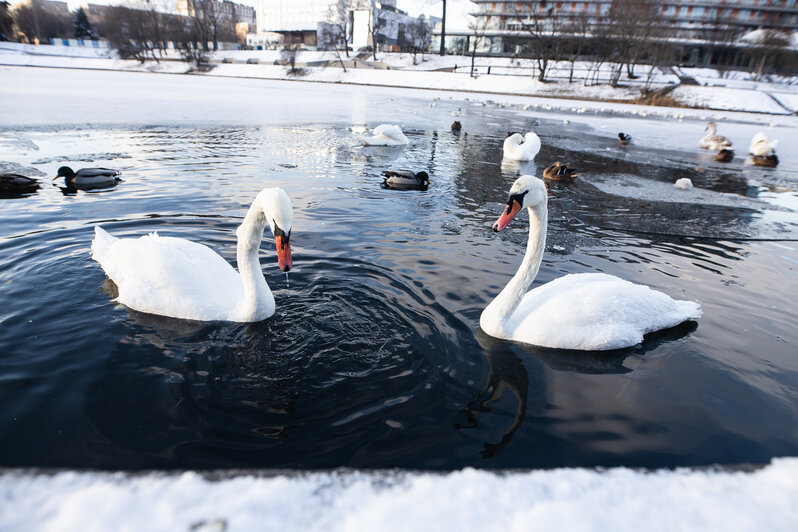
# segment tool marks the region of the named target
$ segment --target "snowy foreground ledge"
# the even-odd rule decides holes
[[[143,531],[378,530],[538,531],[611,530],[769,530],[798,531],[798,458],[781,458],[754,472],[677,470],[645,473],[622,468],[600,472],[582,469],[497,473],[468,469],[447,474],[396,472],[366,472],[299,473],[292,475],[201,475],[196,473],[131,475],[127,474],[62,472],[54,475],[16,471],[0,472],[0,531]]]

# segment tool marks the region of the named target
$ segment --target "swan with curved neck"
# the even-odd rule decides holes
[[[538,135],[533,132],[528,132],[523,136],[519,133],[513,133],[508,135],[503,144],[503,157],[515,161],[529,161],[533,160],[540,150],[541,146],[541,141]]]
[[[709,122],[705,129],[710,131],[699,142],[699,147],[716,151],[732,149],[732,142],[727,138],[723,136],[717,135],[717,126],[715,122]]]
[[[543,347],[579,350],[609,350],[632,346],[642,342],[644,334],[671,327],[701,316],[700,304],[692,301],[677,301],[662,293],[606,274],[595,273],[569,274],[529,291],[539,270],[545,248],[547,221],[547,191],[543,181],[533,176],[526,175],[518,178],[512,186],[506,208],[493,227],[494,231],[503,230],[524,206],[530,215],[529,240],[522,264],[506,286],[481,314],[480,327],[488,334],[495,337]]]
[[[115,238],[97,225],[92,246],[92,256],[118,288],[119,293],[116,301],[137,311],[177,318],[208,321],[254,322],[264,320],[275,313],[275,300],[261,270],[258,254],[265,227],[269,226],[276,240],[278,264],[281,270],[288,272],[292,266],[290,240],[293,218],[291,203],[285,192],[278,188],[266,188],[257,195],[240,226],[236,229],[238,272],[219,255],[204,245],[180,238],[162,237],[154,233],[137,238]]]

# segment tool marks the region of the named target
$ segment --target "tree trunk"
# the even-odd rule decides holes
[[[443,56],[445,55],[445,39],[446,9],[447,5],[446,0],[442,0],[443,8],[442,14],[441,29],[440,55]]]
[[[476,47],[476,43],[472,50],[471,59],[471,66],[470,77],[474,78],[475,59]]]

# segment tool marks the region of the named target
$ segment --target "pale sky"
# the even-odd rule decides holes
[[[467,29],[469,20],[467,13],[475,9],[475,5],[469,0],[447,0],[447,29]],[[422,14],[441,17],[441,0],[397,0],[397,7],[414,16]],[[88,3],[111,5],[116,5],[128,3],[124,0],[67,0],[70,10],[76,10],[81,4]],[[255,7],[257,0],[232,0],[239,3]],[[11,5],[18,3],[23,0],[10,0]]]

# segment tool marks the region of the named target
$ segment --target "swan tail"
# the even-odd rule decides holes
[[[99,226],[95,226],[95,235],[92,241],[91,252],[92,250],[92,258],[100,263],[110,248],[118,239],[110,234]]]

